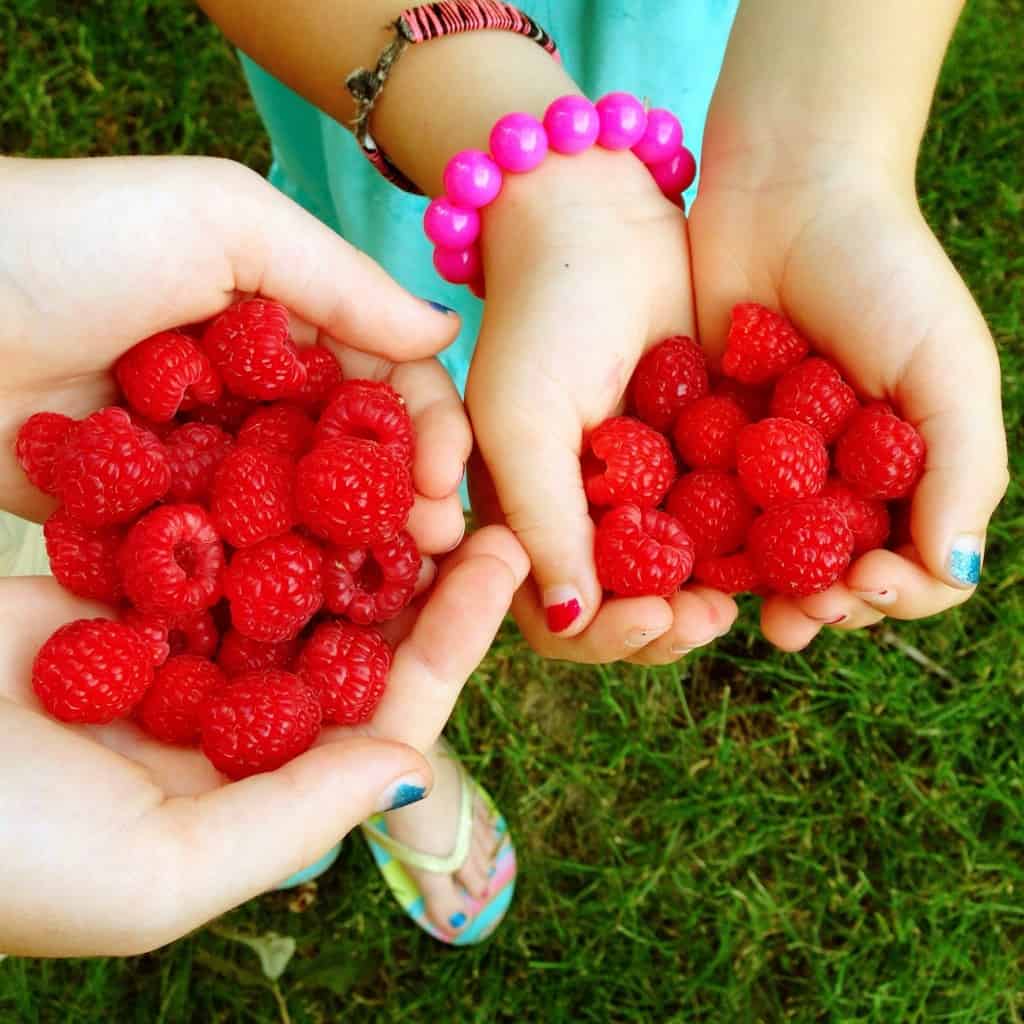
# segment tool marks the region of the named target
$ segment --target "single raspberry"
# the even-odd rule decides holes
[[[862,497],[889,500],[906,497],[913,491],[924,469],[925,443],[914,427],[883,407],[873,406],[859,411],[852,419],[846,431],[839,439],[836,449],[836,466],[841,477]]]
[[[247,398],[265,400],[292,396],[303,388],[307,379],[306,368],[289,336],[289,317],[287,308],[276,302],[255,298],[242,301],[230,307],[213,320],[203,336],[203,348],[220,374],[226,387],[235,394]]]
[[[323,600],[322,553],[315,543],[294,532],[266,540],[253,547],[240,550],[233,555],[224,578],[224,591],[230,603],[232,623],[235,629],[251,639],[267,642],[280,642],[294,638],[319,609]]]
[[[220,642],[220,633],[213,616],[209,609],[183,616],[174,617],[169,624],[168,635],[169,655],[173,656],[189,654],[207,658],[213,657]]]
[[[78,620],[59,627],[40,648],[33,665],[32,678],[34,691],[46,710],[57,719],[69,722],[103,724],[125,714],[136,704],[152,681],[153,671],[149,648],[135,630],[118,622],[100,618]]]
[[[769,416],[772,393],[771,385],[748,385],[724,376],[714,384],[711,394],[732,399],[746,414],[751,423]]]
[[[53,495],[57,493],[56,471],[58,458],[76,425],[74,420],[62,414],[50,412],[40,412],[29,417],[19,430],[15,445],[15,453],[19,464],[33,484],[45,493]]]
[[[170,617],[158,613],[142,612],[129,605],[120,612],[120,621],[136,631],[143,640],[152,657],[152,663],[155,668],[163,664],[170,657],[169,630]]]
[[[594,505],[613,505],[631,503],[643,508],[653,508],[661,502],[676,478],[677,468],[671,448],[665,438],[651,427],[631,417],[621,416],[604,421],[591,433],[582,461],[582,470],[587,498]]]
[[[171,482],[171,473],[163,446],[153,435],[134,426],[128,413],[120,408],[110,407],[94,413],[79,423],[57,461],[56,476],[59,492],[69,516],[86,526],[95,527],[128,522],[167,493]]]
[[[299,355],[307,370],[307,380],[302,389],[293,396],[293,400],[314,412],[318,412],[328,403],[334,392],[344,380],[342,370],[335,357],[325,346],[315,345],[299,349]]]
[[[694,570],[694,579],[699,583],[730,595],[757,590],[761,583],[760,577],[750,554],[744,551],[733,555],[713,557],[697,561]]]
[[[63,508],[59,508],[46,521],[43,532],[51,570],[58,582],[73,594],[114,604],[122,597],[122,590],[118,559],[118,553],[124,538],[124,529],[120,527],[89,529],[71,519]]]
[[[701,347],[687,337],[672,337],[662,342],[645,354],[636,367],[630,385],[630,406],[638,418],[661,433],[669,433],[682,407],[709,393],[709,380],[705,357]]]
[[[210,510],[211,519],[222,537],[234,547],[248,547],[288,531],[296,522],[294,499],[294,465],[287,456],[265,449],[250,447],[236,447],[222,460],[215,473],[211,491]]]
[[[736,443],[740,432],[750,421],[737,403],[728,397],[708,396],[692,403],[683,410],[677,419],[673,434],[676,449],[683,461],[694,469],[732,470],[736,463]]]
[[[224,635],[218,657],[218,663],[229,678],[249,672],[270,669],[280,669],[289,670],[293,664],[298,652],[298,640],[294,639],[272,643],[253,640],[233,629],[229,629]]]
[[[821,492],[827,479],[829,463],[827,450],[822,437],[814,428],[798,421],[779,418],[770,418],[748,426],[741,431],[737,444],[737,470],[741,484],[750,498],[765,509],[791,501],[814,497]]]
[[[402,398],[387,383],[358,379],[346,381],[335,390],[317,425],[316,444],[342,439],[353,438],[375,441],[390,449],[408,468],[412,465],[414,453],[414,428]]]
[[[407,468],[392,450],[369,440],[349,438],[318,445],[299,462],[296,477],[296,501],[300,521],[315,533],[337,545],[347,547],[369,546],[391,539],[406,525],[414,500],[411,478]]]
[[[878,500],[861,498],[846,484],[839,480],[831,479],[825,485],[820,497],[831,499],[838,507],[853,534],[854,540],[853,556],[855,557],[868,551],[883,547],[890,534],[891,524],[889,510],[883,502]]]
[[[225,391],[217,402],[206,406],[201,406],[185,414],[182,418],[191,423],[201,423],[216,426],[230,434],[234,434],[251,413],[260,407],[258,403]]]
[[[205,657],[185,654],[169,658],[155,673],[154,680],[136,709],[136,717],[148,734],[166,743],[178,745],[196,745],[200,735],[200,713],[205,698],[227,683],[226,677],[219,667]]]
[[[341,622],[325,622],[318,626],[300,654],[297,665],[297,672],[319,697],[325,721],[345,725],[359,725],[371,719],[384,694],[392,659],[392,652],[383,637],[376,630]]]
[[[642,510],[635,505],[626,504],[604,514],[595,536],[595,559],[598,578],[604,588],[620,596],[668,596],[677,591],[690,576],[694,562],[694,544],[681,524],[671,516],[652,509]]]
[[[249,416],[237,435],[238,444],[276,452],[292,459],[298,459],[313,447],[314,423],[298,405],[280,402],[271,406],[258,409]]]
[[[224,430],[211,424],[190,423],[173,430],[165,440],[165,448],[172,475],[172,481],[168,497],[172,501],[178,503],[191,503],[202,502],[208,499],[216,469],[233,446],[233,440]]]
[[[281,670],[264,670],[237,676],[227,684],[208,693],[200,712],[201,748],[216,769],[233,780],[276,769],[309,749],[319,734],[322,715],[317,695],[295,675]]]
[[[759,384],[776,378],[797,364],[807,356],[809,349],[807,341],[798,334],[793,326],[784,316],[756,303],[740,303],[733,308],[726,349],[722,361],[722,369],[726,375],[748,384]]]
[[[680,522],[694,543],[695,555],[698,561],[733,552],[743,544],[754,514],[753,507],[734,476],[721,471],[705,470],[684,475],[674,486],[667,499],[665,511]]]
[[[218,399],[222,390],[221,382],[205,353],[187,336],[174,329],[153,335],[136,344],[118,360],[113,371],[130,408],[155,422],[169,422],[181,409],[187,409],[199,404],[210,404]]]
[[[177,616],[209,608],[220,598],[225,556],[223,545],[206,512],[200,506],[183,504],[162,506],[146,514],[131,527],[121,548],[119,559],[124,589],[130,600],[142,611]]]
[[[768,510],[755,520],[748,538],[749,550],[762,580],[777,593],[793,596],[805,596],[826,590],[838,580],[849,564],[853,548],[853,535],[837,505],[828,499],[818,497],[799,501]]]
[[[811,357],[786,372],[777,382],[771,404],[771,416],[787,418],[805,423],[817,430],[828,444],[837,438],[860,405],[853,390],[834,366],[824,359]]]
[[[413,538],[404,530],[390,540],[367,548],[339,548],[327,553],[324,566],[325,606],[333,613],[346,616],[352,622],[363,625],[387,621],[395,617],[411,602],[422,563],[422,558]]]

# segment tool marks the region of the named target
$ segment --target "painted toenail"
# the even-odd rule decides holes
[[[457,912],[449,918],[449,925],[454,929],[460,929],[466,922],[467,918],[465,913],[461,912]]]

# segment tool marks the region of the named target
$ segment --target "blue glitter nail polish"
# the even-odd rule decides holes
[[[395,791],[391,805],[389,810],[395,810],[411,804],[423,799],[426,791],[424,787],[419,786],[406,783],[401,783]]]
[[[950,575],[962,584],[975,585],[980,581],[982,560],[982,548],[980,540],[973,536],[966,535],[956,538],[950,556]]]
[[[436,311],[449,315],[452,315],[455,311],[449,307],[437,302],[430,300],[425,300],[430,307]]]
[[[458,912],[449,917],[449,925],[454,929],[461,928],[465,923],[467,919],[466,914],[462,912]]]

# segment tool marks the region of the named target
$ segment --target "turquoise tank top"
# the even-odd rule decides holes
[[[369,254],[409,291],[457,310],[464,320],[459,339],[440,357],[462,392],[480,323],[482,306],[465,287],[449,285],[436,275],[421,222],[427,199],[402,192],[376,173],[349,132],[243,55],[243,67],[257,105],[271,137],[273,161],[269,180],[357,247]],[[699,160],[705,119],[739,0],[521,0],[516,4],[549,32],[558,45],[567,71],[592,99],[614,90],[628,91],[673,110],[684,123],[685,142]],[[698,182],[686,194],[687,204],[692,202]]]

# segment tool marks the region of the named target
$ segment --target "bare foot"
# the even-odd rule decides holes
[[[472,903],[486,896],[490,885],[496,854],[503,837],[496,832],[495,821],[487,807],[478,796],[474,796],[473,827],[469,854],[462,867],[452,874],[439,874],[407,866],[405,870],[416,882],[424,896],[426,912],[433,922],[445,935],[455,937],[472,923]],[[462,787],[457,764],[443,746],[436,744],[426,756],[434,772],[434,786],[429,796],[421,801],[388,813],[386,819],[390,835],[413,850],[445,858],[452,853],[456,842],[462,796]]]

